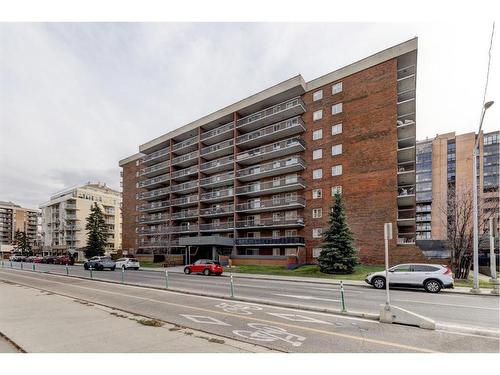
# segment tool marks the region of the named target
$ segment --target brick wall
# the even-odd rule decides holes
[[[136,210],[136,205],[140,204],[140,202],[136,200],[136,194],[143,190],[136,188],[137,178],[136,173],[141,167],[136,165],[136,161],[135,160],[123,165],[123,183],[122,206],[122,249],[135,252],[137,248],[136,241],[139,238],[136,232],[138,212]]]

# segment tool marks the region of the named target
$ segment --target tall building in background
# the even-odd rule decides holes
[[[13,243],[15,232],[18,230],[26,234],[32,246],[36,244],[37,238],[37,227],[39,211],[35,209],[24,208],[17,204],[10,202],[0,201],[0,245],[12,245]]]
[[[417,241],[431,240],[436,241],[445,241],[447,237],[447,225],[450,205],[454,199],[458,199],[472,192],[472,178],[473,168],[472,153],[476,138],[476,133],[470,133],[459,135],[452,133],[447,133],[422,141],[417,142],[416,199],[416,225]],[[500,218],[499,204],[500,154],[500,131],[479,134],[478,183],[478,199],[480,211],[480,234],[488,230],[488,218],[493,215]]]
[[[383,226],[387,222],[393,223],[395,239],[391,243],[391,261],[426,260],[415,244],[415,111],[417,42],[415,38],[308,82],[299,75],[141,145],[137,153],[121,161],[123,193],[123,247],[127,250],[144,253],[190,254],[191,258],[214,257],[218,254],[232,255],[233,263],[282,264],[288,262],[314,262],[321,249],[321,233],[328,225],[329,211],[336,191],[344,195],[348,222],[356,240],[361,260],[366,263],[382,263],[384,258]]]
[[[96,202],[103,212],[108,232],[106,251],[110,252],[121,249],[121,193],[99,183],[89,183],[82,186],[65,190],[51,196],[49,201],[40,205],[42,212],[42,226],[43,246],[49,250],[57,250],[74,252],[76,251],[83,252],[87,242],[86,220],[90,213],[91,208]]]

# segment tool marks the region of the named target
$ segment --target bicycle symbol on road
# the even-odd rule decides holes
[[[257,306],[240,304],[232,304],[224,303],[224,302],[214,306],[222,309],[226,312],[234,313],[244,315],[252,315],[254,310],[255,311],[259,311],[263,309],[262,308]]]
[[[256,341],[271,342],[280,340],[290,344],[295,347],[299,347],[303,344],[301,343],[307,339],[305,337],[290,333],[286,330],[282,328],[259,323],[248,323],[249,327],[254,329],[256,331],[238,330],[234,330],[233,333],[238,336]]]

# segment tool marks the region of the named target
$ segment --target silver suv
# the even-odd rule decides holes
[[[399,264],[388,269],[389,285],[394,286],[416,288],[423,288],[428,292],[433,293],[437,293],[443,288],[452,288],[454,287],[451,269],[447,265],[425,264]],[[368,274],[364,281],[378,289],[383,289],[386,285],[385,271],[373,273]]]
[[[87,270],[91,268],[95,270],[103,270],[107,268],[111,270],[112,271],[114,271],[116,267],[116,263],[109,257],[105,256],[96,256],[87,260],[84,264],[84,269]]]

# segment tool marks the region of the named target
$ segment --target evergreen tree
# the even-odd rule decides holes
[[[19,230],[16,230],[14,237],[14,243],[15,249],[20,251],[22,255],[26,255],[27,256],[31,255],[31,245],[27,236],[26,233]]]
[[[329,220],[329,228],[322,233],[323,238],[322,249],[318,260],[321,272],[326,273],[348,274],[353,273],[354,268],[358,263],[357,251],[353,244],[354,240],[352,233],[349,228],[346,219],[344,202],[342,197],[338,192],[335,196],[335,201],[330,211]]]
[[[104,216],[102,212],[97,203],[95,203],[91,208],[90,214],[87,218],[86,229],[88,231],[87,238],[87,246],[85,251],[85,255],[87,259],[88,259],[94,256],[100,256],[104,255],[104,251],[107,240],[107,228],[105,224]]]

